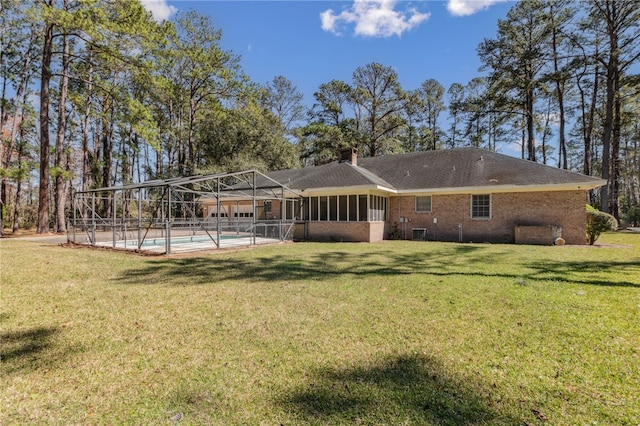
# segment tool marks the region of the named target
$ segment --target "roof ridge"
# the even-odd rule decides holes
[[[373,172],[363,167],[349,163],[348,163],[352,168],[360,174],[367,179],[372,181],[372,182],[377,184],[381,183],[391,189],[396,189],[394,186]]]

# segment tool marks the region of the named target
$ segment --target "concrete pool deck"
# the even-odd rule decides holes
[[[179,243],[172,243],[171,248],[171,254],[176,254],[192,252],[231,249],[235,249],[260,245],[280,243],[283,242],[278,239],[259,237],[255,237],[255,244],[253,244],[253,237],[249,236],[233,237],[235,238],[221,239],[219,248],[213,241],[203,241]],[[23,236],[10,236],[1,239],[4,240],[18,240],[46,244],[57,245],[70,243],[82,246],[94,247],[81,239],[79,234],[74,243],[72,236],[67,237],[67,234],[51,234]],[[111,238],[112,232],[103,232],[97,240],[95,247],[106,248],[114,248],[118,250],[135,251],[135,247],[130,247],[124,248],[123,241],[116,241],[115,248]],[[141,251],[151,253],[161,254],[165,253],[166,247],[164,241],[160,244],[146,244]]]

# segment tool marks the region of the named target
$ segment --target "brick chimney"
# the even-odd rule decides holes
[[[354,148],[349,148],[341,150],[340,153],[340,162],[348,162],[355,166],[357,166],[358,153],[357,148],[353,147]]]

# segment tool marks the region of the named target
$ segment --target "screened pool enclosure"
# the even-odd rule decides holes
[[[170,254],[189,251],[245,246],[283,241],[293,239],[296,211],[301,206],[299,194],[256,170],[240,172],[215,174],[147,181],[142,183],[102,188],[74,193],[69,230],[69,240],[75,243],[101,247]]]

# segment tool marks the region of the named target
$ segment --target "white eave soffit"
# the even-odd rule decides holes
[[[400,190],[396,191],[398,195],[440,194],[442,195],[451,194],[471,194],[494,193],[525,192],[569,191],[574,190],[591,190],[605,185],[607,181],[602,180],[594,182],[589,182],[566,184],[530,185],[491,185],[467,187],[447,188],[433,188]]]
[[[314,188],[298,190],[301,196],[312,196],[335,195],[356,195],[366,193],[377,192],[382,193],[385,195],[397,194],[399,192],[394,189],[378,185],[357,185],[355,186],[334,187],[318,188]]]

